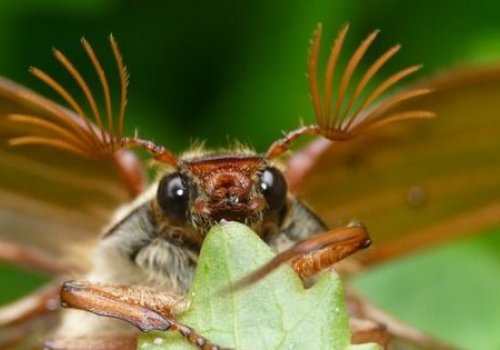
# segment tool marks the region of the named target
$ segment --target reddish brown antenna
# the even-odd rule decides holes
[[[98,58],[89,42],[83,37],[81,41],[82,45],[98,76],[104,96],[105,123],[101,115],[99,107],[89,85],[74,65],[63,53],[55,48],[53,52],[56,59],[69,73],[85,95],[85,100],[91,112],[90,117],[85,111],[81,104],[59,83],[48,74],[38,68],[32,67],[30,72],[54,90],[70,107],[71,112],[31,92],[20,92],[24,97],[33,101],[43,109],[49,117],[36,115],[14,114],[9,115],[10,120],[34,126],[40,133],[19,136],[9,140],[9,144],[14,146],[25,145],[43,145],[61,149],[91,158],[105,158],[114,155],[118,150],[126,148],[141,148],[152,154],[156,160],[175,166],[178,160],[168,149],[145,140],[123,137],[123,129],[127,99],[128,73],[117,44],[112,34],[109,41],[117,65],[120,84],[120,99],[118,116],[116,124],[114,115],[110,89],[106,75]]]
[[[320,135],[333,141],[344,141],[352,138],[364,132],[391,122],[409,119],[424,119],[436,116],[433,112],[421,110],[412,110],[391,114],[387,113],[391,107],[403,101],[429,93],[430,89],[423,88],[402,92],[391,97],[379,105],[374,105],[377,99],[387,90],[401,80],[419,70],[422,66],[413,66],[402,70],[392,75],[377,86],[363,99],[361,98],[368,84],[385,63],[399,51],[400,45],[392,47],[371,64],[354,88],[353,93],[349,95],[347,93],[352,82],[353,75],[368,49],[378,35],[379,31],[372,32],[358,47],[349,60],[337,86],[334,90],[334,81],[338,60],[349,28],[346,24],[340,32],[332,47],[325,72],[325,96],[321,99],[317,75],[322,27],[320,23],[313,34],[309,52],[308,65],[309,87],[315,113],[316,124],[302,127],[286,134],[283,138],[274,142],[267,151],[265,157],[271,159],[278,157],[288,150],[290,144],[302,135]]]

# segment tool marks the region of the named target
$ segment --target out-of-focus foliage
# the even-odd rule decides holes
[[[90,40],[111,73],[114,68],[105,37],[112,32],[120,44],[131,74],[127,129],[130,134],[137,127],[140,135],[151,138],[177,151],[185,149],[193,139],[206,139],[209,146],[225,145],[227,140],[237,139],[263,150],[283,131],[297,127],[300,118],[311,122],[312,112],[305,76],[308,41],[317,22],[324,22],[324,46],[333,39],[343,23],[350,22],[353,28],[347,43],[350,50],[371,30],[379,27],[382,31],[366,62],[395,43],[403,43],[402,51],[383,74],[387,75],[404,66],[416,63],[426,64],[420,76],[462,65],[500,62],[500,2],[493,0],[468,2],[440,2],[428,0],[408,2],[391,0],[369,1],[336,1],[326,0],[282,2],[209,2],[193,4],[185,2],[163,1],[76,0],[43,2],[31,1],[0,1],[0,74],[52,96],[49,91],[27,73],[27,66],[36,65],[57,76],[67,85],[74,86],[50,55],[50,48],[54,46],[62,50],[89,74],[93,74],[78,41],[83,35]],[[363,277],[357,283],[367,295],[405,320],[464,348],[499,349],[500,314],[498,300],[487,296],[499,290],[500,255],[497,229],[496,234],[465,241],[386,266]],[[30,287],[21,283],[18,272],[0,266],[0,302]]]

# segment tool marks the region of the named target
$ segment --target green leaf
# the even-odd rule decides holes
[[[244,225],[232,222],[212,228],[205,240],[190,294],[191,308],[177,317],[178,321],[187,324],[216,344],[237,349],[356,349],[371,350],[378,349],[378,345],[370,344],[351,347],[347,313],[345,305],[343,288],[337,274],[327,273],[320,277],[312,288],[305,289],[300,279],[289,266],[283,266],[269,276],[250,287],[229,295],[220,295],[219,291],[241,277],[261,266],[273,257],[274,253],[257,235]],[[176,349],[194,349],[186,340],[171,332],[154,332],[141,336],[139,348],[145,350]]]

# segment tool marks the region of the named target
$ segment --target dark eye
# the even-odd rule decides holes
[[[188,195],[188,190],[183,179],[178,172],[164,177],[160,182],[157,194],[158,203],[170,220],[177,222],[185,220],[187,214],[189,194]]]
[[[260,188],[265,197],[267,202],[270,209],[280,209],[284,205],[287,193],[287,185],[284,177],[278,169],[274,168],[268,168],[264,170],[261,176]]]

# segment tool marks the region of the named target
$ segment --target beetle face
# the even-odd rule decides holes
[[[160,182],[157,197],[158,203],[169,220],[172,224],[192,226],[203,237],[210,227],[222,220],[242,222],[261,233],[264,222],[273,222],[276,228],[279,223],[279,212],[284,208],[287,196],[287,188],[285,179],[280,170],[267,164],[262,157],[255,155],[226,155],[222,156],[188,159],[181,163],[176,171],[165,176]]]

